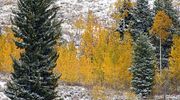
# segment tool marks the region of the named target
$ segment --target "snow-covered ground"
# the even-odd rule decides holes
[[[65,100],[94,100],[90,90],[82,86],[73,86],[61,85],[57,88],[58,92],[58,95]],[[108,100],[128,100],[130,99],[126,99],[129,98],[131,97],[128,97],[122,93],[116,94],[118,93],[113,91],[111,94],[111,91],[105,91],[110,94],[105,94],[105,96],[107,99]],[[4,93],[4,88],[5,90],[6,86],[5,82],[0,81],[0,85],[1,83],[2,87],[0,87],[0,100],[10,100]],[[167,100],[180,100],[180,95],[168,95],[166,96]],[[153,100],[161,100],[163,99],[163,95],[159,96],[155,96]],[[130,100],[136,100],[138,99],[136,98],[132,98]],[[103,99],[98,99],[101,100]]]
[[[93,96],[94,95],[92,91],[95,91],[91,89],[93,88],[91,88],[82,86],[71,86],[67,85],[62,82],[61,81],[58,87],[57,86],[58,95],[65,100],[95,100]],[[124,93],[121,91],[119,91],[111,89],[104,89],[106,90],[101,90],[97,92],[94,93],[100,93],[100,91],[103,95],[104,98],[104,95],[106,99],[109,100],[139,100],[133,96],[126,94],[128,93]],[[8,80],[10,80],[9,74],[4,74],[0,73],[0,100],[11,100],[4,94],[4,90],[6,89],[6,84]],[[180,95],[167,95],[167,100],[180,100]],[[162,94],[161,96],[155,96],[153,100],[162,100],[163,98]],[[98,100],[102,100],[104,99],[100,99]]]

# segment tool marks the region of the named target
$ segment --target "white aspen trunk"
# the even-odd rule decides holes
[[[160,59],[160,76],[162,73],[162,41],[160,37],[160,46],[159,44],[160,48],[159,51],[160,49],[160,57],[159,55]]]

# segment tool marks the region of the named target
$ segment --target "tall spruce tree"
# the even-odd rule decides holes
[[[150,44],[150,40],[147,35],[148,34],[141,33],[137,40],[134,44],[134,45],[133,63],[130,69],[131,72],[133,77],[131,82],[132,84],[132,88],[135,92],[136,94],[142,96],[140,97],[145,98],[149,96],[152,91],[153,84],[155,72],[154,61],[154,52],[151,42]]]
[[[56,18],[55,17],[57,13],[58,9],[58,7],[54,6],[54,0],[18,0],[18,10],[14,11],[13,10],[14,17],[12,20],[13,28],[12,28],[15,33],[15,37],[18,37],[17,42],[15,39],[15,43],[18,48],[23,49],[23,53],[22,51],[20,57],[18,60],[14,58],[13,59],[14,64],[13,65],[14,71],[12,74],[12,81],[7,84],[7,89],[5,92],[7,96],[8,97],[13,100],[52,100],[56,98],[57,96],[57,91],[55,91],[55,87],[56,88],[58,84],[57,82],[59,78],[59,76],[54,74],[53,71],[56,65],[56,61],[58,57],[57,51],[56,50],[54,46],[56,45],[56,41],[59,37],[60,35],[59,31],[58,34],[56,28],[60,26],[61,22],[57,22]]]
[[[169,59],[168,60],[171,49],[171,47],[173,42],[172,41],[173,37],[173,33],[180,34],[179,31],[180,33],[180,21],[178,19],[178,14],[176,10],[174,9],[173,4],[173,0],[155,0],[154,5],[154,9],[153,7],[155,14],[156,15],[158,11],[165,11],[167,15],[171,18],[173,22],[173,27],[168,31],[172,34],[169,34],[168,38],[161,44],[161,52],[160,54],[160,50],[159,46],[160,48],[159,44],[160,46],[159,38],[154,36],[153,38],[152,36],[152,39],[153,43],[156,48],[156,56],[158,61],[157,61],[158,63],[157,64],[163,68],[170,66],[168,65]],[[159,63],[160,61],[161,63],[161,64]],[[160,60],[161,58],[161,62]]]
[[[136,40],[138,36],[142,33],[148,33],[152,24],[152,13],[149,7],[148,2],[150,0],[137,0],[136,4],[137,2],[137,4],[135,8],[135,10],[134,8],[132,15],[133,13],[133,20],[131,22],[131,32],[134,40]]]

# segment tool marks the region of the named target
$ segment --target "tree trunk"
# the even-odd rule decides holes
[[[167,89],[166,85],[167,86],[166,80],[165,79],[164,88],[164,96],[163,100],[166,100]]]
[[[159,51],[160,49],[160,76],[162,73],[162,41],[160,37],[160,46],[159,44],[160,48]]]
[[[166,96],[168,92],[169,84],[168,86],[169,82],[169,69],[167,69],[167,72],[165,76],[164,85],[164,99],[162,100],[166,100]]]

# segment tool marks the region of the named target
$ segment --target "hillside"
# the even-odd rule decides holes
[[[93,11],[98,18],[106,24],[108,24],[113,20],[110,17],[112,11],[111,8],[113,7],[111,7],[116,0],[58,0],[56,4],[58,5],[56,6],[60,6],[60,11],[59,11],[57,16],[60,18],[63,18],[64,22],[63,27],[64,30],[67,30],[68,29],[70,33],[74,30],[70,30],[73,29],[72,23],[80,16],[82,15],[85,19],[89,10]],[[0,26],[9,25],[10,25],[10,17],[12,13],[11,14],[12,9],[16,9],[16,1],[14,0],[0,0]]]

